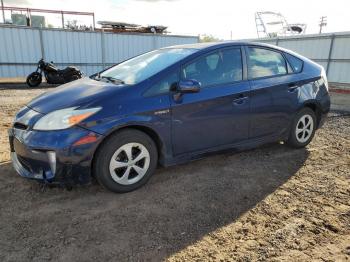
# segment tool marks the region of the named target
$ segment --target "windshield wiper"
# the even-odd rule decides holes
[[[95,80],[99,80],[97,81],[104,79],[108,81],[109,82],[111,82],[117,84],[125,84],[125,82],[123,80],[119,79],[109,76],[103,76],[97,75],[97,78],[96,76]]]
[[[121,84],[125,84],[125,82],[123,80],[108,76],[102,76],[100,78],[102,79],[106,79],[111,82]]]

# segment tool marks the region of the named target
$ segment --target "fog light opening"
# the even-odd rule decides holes
[[[48,157],[50,168],[52,173],[55,174],[56,170],[56,153],[53,151],[48,151],[46,152]]]

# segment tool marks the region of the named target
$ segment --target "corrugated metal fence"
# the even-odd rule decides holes
[[[278,38],[255,39],[251,41],[262,42],[277,45],[294,51],[309,58],[323,66],[327,73],[329,82],[350,84],[350,32],[345,32],[343,33],[339,33],[315,35],[309,35]]]
[[[142,53],[159,48],[172,45],[194,43],[198,42],[198,37],[188,36],[155,35],[147,34],[118,34],[102,32],[82,32],[52,29],[42,29],[11,27],[0,27],[0,78],[23,77],[35,70],[37,61],[42,57],[47,61],[53,61],[57,66],[62,67],[69,65],[75,65],[88,75],[96,72],[106,67]]]

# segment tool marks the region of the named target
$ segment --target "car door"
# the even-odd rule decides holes
[[[244,141],[248,138],[250,101],[249,96],[250,87],[243,69],[243,65],[244,61],[241,47],[231,47],[210,52],[183,66],[181,73],[182,80],[193,79],[198,81],[202,84],[199,93],[188,93],[179,95],[175,93],[171,96],[172,118],[172,133],[173,151],[175,155],[187,153],[195,151],[203,151],[213,148]]]
[[[267,136],[278,137],[287,131],[296,110],[298,101],[298,85],[299,87],[298,77],[294,74],[289,74],[292,70],[286,61],[281,51],[268,48],[255,46],[246,47],[248,71],[248,77],[250,81],[251,89],[251,118],[250,139],[259,139]]]

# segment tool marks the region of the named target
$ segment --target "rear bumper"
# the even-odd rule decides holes
[[[91,163],[95,149],[102,138],[100,135],[78,127],[75,127],[70,129],[57,131],[31,131],[15,129],[16,128],[9,129],[9,137],[11,149],[11,154],[12,164],[17,173],[22,177],[48,183],[55,183],[86,184],[90,182],[91,176]],[[91,143],[74,146],[74,143],[80,139],[93,134],[97,138],[95,142]]]

